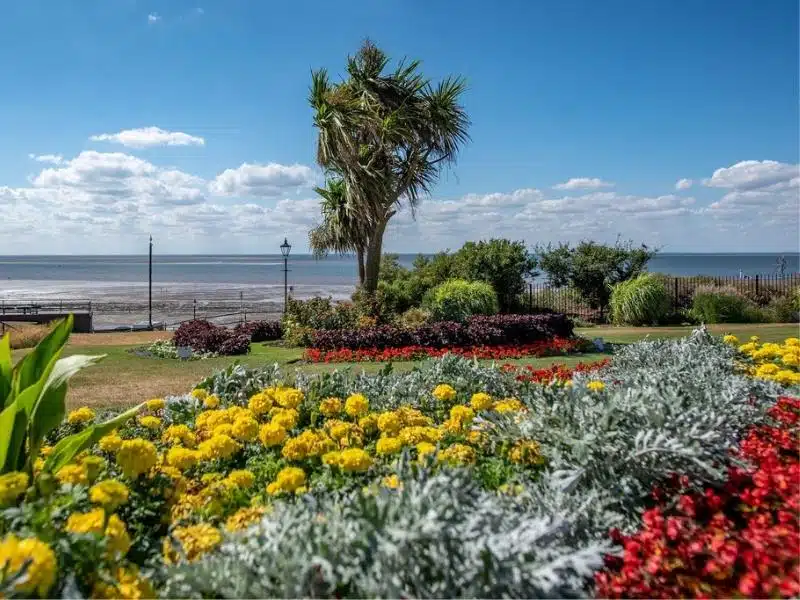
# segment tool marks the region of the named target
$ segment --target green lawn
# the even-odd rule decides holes
[[[107,354],[104,360],[75,376],[71,382],[68,399],[70,406],[87,405],[98,407],[131,405],[151,397],[184,393],[200,380],[212,373],[231,364],[238,357],[223,357],[196,361],[182,362],[174,360],[141,358],[127,351],[143,342],[119,343],[127,334],[111,337],[112,333],[77,336],[66,349],[65,354]],[[253,366],[277,363],[288,371],[299,369],[308,372],[321,372],[351,367],[368,372],[374,372],[384,367],[381,363],[335,364],[305,364],[301,362],[302,350],[269,344],[252,344],[250,355],[238,358],[242,363]],[[595,327],[578,329],[576,333],[590,339],[601,337],[607,342],[625,344],[647,337],[656,338],[680,337],[692,332],[690,327],[631,328]],[[761,324],[757,325],[732,325],[710,326],[713,332],[719,334],[732,333],[743,340],[757,334],[763,341],[778,341],[800,334],[798,324]],[[575,356],[538,358],[503,361],[523,365],[529,364],[542,367],[557,363],[571,365],[604,359],[607,355],[594,353]],[[408,370],[418,363],[410,362],[398,362],[393,365],[396,370]],[[15,358],[19,358],[25,351],[15,351]]]

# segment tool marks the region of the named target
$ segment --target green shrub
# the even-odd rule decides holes
[[[471,315],[490,315],[498,313],[498,304],[497,295],[490,284],[483,282],[471,282],[464,280],[454,279],[445,282],[433,289],[426,295],[425,304],[430,311],[433,319],[439,321],[448,321],[463,322]]]
[[[610,299],[611,315],[612,320],[615,324],[636,326],[657,324],[666,320],[671,306],[669,294],[661,281],[648,272],[631,279],[613,285]]]
[[[398,318],[398,324],[409,329],[414,329],[420,326],[424,325],[430,321],[431,315],[429,311],[419,308],[410,308]]]
[[[800,321],[800,308],[797,308],[796,303],[793,298],[786,296],[776,296],[771,299],[765,310],[765,314],[770,322],[783,323],[794,323]]]
[[[315,329],[347,329],[355,326],[359,315],[357,307],[352,302],[336,302],[331,298],[315,297],[304,301],[302,300],[289,299],[284,321],[290,320],[292,325],[300,326]]]
[[[728,286],[723,287],[707,286],[699,286],[695,291],[692,301],[691,315],[699,322],[707,324],[722,323],[755,323],[764,321],[764,315],[758,307],[735,288]]]

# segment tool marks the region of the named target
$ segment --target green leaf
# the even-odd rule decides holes
[[[104,423],[93,425],[78,433],[64,438],[56,444],[47,459],[43,468],[47,471],[54,472],[69,463],[77,454],[98,442],[100,438],[106,435],[134,416],[143,409],[146,403],[142,403]]]
[[[47,369],[60,354],[70,335],[73,325],[73,316],[69,315],[66,319],[58,323],[44,339],[13,368],[13,388],[16,394],[35,383],[42,378]]]
[[[0,412],[0,472],[4,472],[3,467],[9,454],[9,450],[12,444],[13,433],[17,410],[17,404],[13,401]]]
[[[12,387],[12,361],[10,343],[10,335],[7,333],[0,341],[0,410],[12,401],[11,391]]]

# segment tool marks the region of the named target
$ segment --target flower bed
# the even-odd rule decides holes
[[[571,380],[576,373],[589,373],[600,369],[606,366],[610,363],[610,359],[603,359],[605,360],[588,363],[579,363],[572,368],[562,364],[555,364],[548,368],[537,368],[532,365],[526,365],[523,367],[511,364],[506,364],[501,367],[505,373],[514,374],[517,381],[533,383],[567,382]]]
[[[379,348],[324,350],[309,348],[304,353],[304,359],[310,362],[323,362],[327,363],[342,362],[366,362],[409,361],[439,357],[449,354],[476,359],[488,359],[499,360],[513,358],[554,356],[568,354],[585,350],[589,342],[580,338],[564,339],[557,338],[550,340],[517,345],[508,345],[434,348],[419,346],[409,346],[394,348]]]
[[[136,416],[125,415],[104,430],[94,428],[97,416],[89,409],[74,411],[49,437],[28,471],[0,474],[0,595],[127,597],[261,597],[571,597],[593,595],[594,576],[616,548],[605,533],[613,526],[633,536],[652,520],[650,491],[679,473],[693,490],[722,489],[736,460],[731,447],[769,459],[746,435],[765,422],[784,386],[743,374],[736,349],[700,330],[687,339],[633,344],[620,350],[605,367],[576,369],[569,385],[540,385],[454,355],[427,362],[413,372],[355,376],[342,372],[288,376],[273,368],[251,369],[236,364],[201,383],[190,395],[148,401]],[[769,470],[770,489],[781,489],[797,473]],[[780,516],[779,497],[752,492],[746,497],[770,502],[766,509]],[[616,581],[618,565],[611,562],[597,584]],[[760,488],[767,475],[757,471],[740,475]],[[789,529],[782,539],[786,548],[796,547],[796,533]],[[85,441],[85,451],[62,461],[76,442]],[[716,596],[731,589],[727,579],[724,586],[701,592]],[[634,578],[641,564],[619,572]],[[701,513],[688,527],[705,528]],[[797,510],[796,501],[789,495],[785,511]],[[664,496],[662,514],[666,515],[672,496]]]
[[[513,345],[524,345],[556,338],[570,338],[573,334],[573,325],[570,319],[560,313],[540,315],[517,315],[473,316],[465,323],[441,322],[410,329],[393,326],[378,326],[355,329],[319,330],[314,332],[310,347],[319,350],[367,350],[418,346],[439,349],[444,348]]]

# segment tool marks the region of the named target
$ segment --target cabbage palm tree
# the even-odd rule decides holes
[[[347,60],[347,79],[332,84],[325,69],[313,72],[309,100],[314,112],[314,125],[318,130],[317,161],[327,173],[341,179],[346,187],[345,202],[347,209],[367,229],[363,289],[371,293],[377,289],[383,237],[387,224],[398,208],[406,204],[414,211],[422,197],[429,194],[443,169],[454,164],[461,145],[468,140],[469,119],[459,101],[466,87],[462,78],[449,77],[434,85],[419,72],[420,61],[401,61],[393,71],[388,70],[389,57],[367,40],[355,56]]]
[[[330,251],[340,254],[348,254],[355,253],[358,265],[359,284],[364,285],[364,259],[366,247],[368,243],[368,224],[363,220],[359,220],[358,215],[348,207],[347,198],[347,187],[345,181],[340,178],[332,178],[326,181],[326,187],[314,189],[321,197],[322,223],[309,232],[309,244],[313,254],[317,258],[325,257]]]

